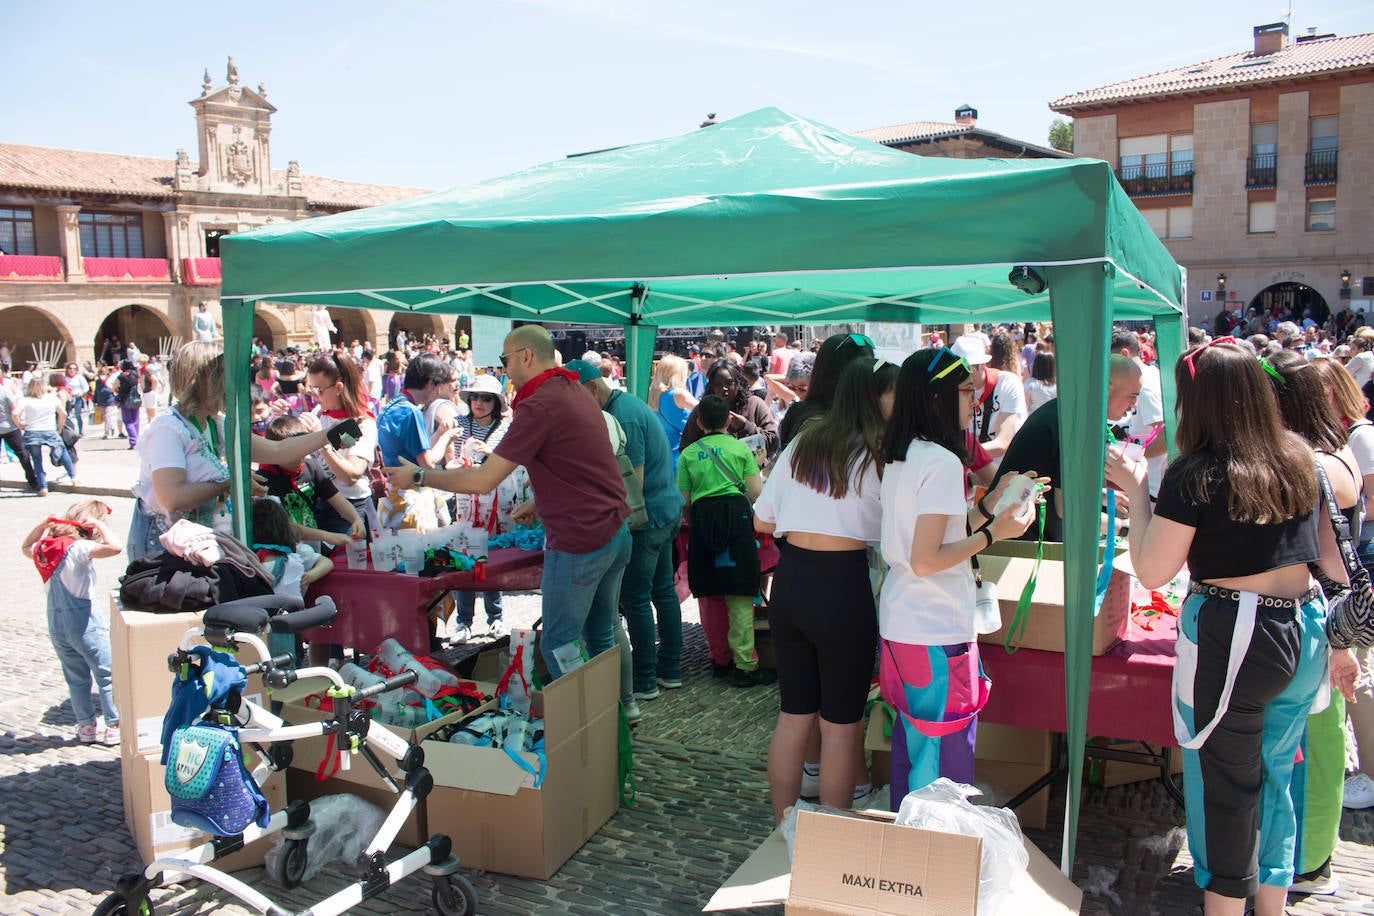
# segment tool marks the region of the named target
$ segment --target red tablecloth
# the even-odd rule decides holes
[[[544,552],[509,549],[492,550],[486,565],[486,578],[479,582],[472,571],[450,573],[433,577],[417,577],[394,572],[349,569],[341,556],[333,571],[310,588],[307,597],[310,601],[324,594],[333,599],[339,612],[332,625],[306,631],[301,635],[312,642],[349,646],[370,652],[385,638],[394,637],[405,647],[418,654],[429,654],[429,635],[427,609],[436,596],[446,591],[518,591],[538,588],[542,574]]]
[[[1093,657],[1087,731],[1090,736],[1142,741],[1165,747],[1176,746],[1169,703],[1173,669],[1176,617],[1155,618],[1154,631],[1141,630],[1132,621],[1127,639],[1102,656]],[[981,644],[980,649],[984,668],[994,682],[988,704],[979,716],[980,721],[1065,732],[1065,659],[1061,653],[1024,649],[1010,655],[1000,646]]]

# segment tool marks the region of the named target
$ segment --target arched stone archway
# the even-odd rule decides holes
[[[389,324],[387,336],[387,348],[395,346],[397,330],[404,329],[408,340],[420,340],[427,334],[432,334],[437,341],[446,338],[452,340],[452,327],[446,327],[444,316],[436,314],[407,312],[394,312]]]
[[[356,309],[329,308],[329,314],[337,330],[332,336],[334,343],[339,346],[349,347],[355,339],[368,349],[374,347],[375,335],[375,325],[371,316],[366,310]]]
[[[102,321],[94,339],[94,351],[98,361],[113,357],[107,346],[107,342],[117,340],[125,348],[132,342],[143,352],[152,355],[163,355],[164,349],[168,354],[184,340],[167,315],[147,306],[132,304],[116,309]]]
[[[1301,320],[1306,312],[1310,310],[1311,316],[1320,326],[1330,315],[1329,307],[1319,292],[1313,288],[1304,284],[1290,281],[1274,284],[1261,291],[1248,305],[1261,313],[1268,309],[1276,310],[1284,314],[1292,314],[1295,320]]]
[[[60,365],[76,358],[75,340],[63,322],[43,308],[31,306],[13,306],[0,310],[0,340],[8,340],[13,368],[20,371],[28,361],[45,362],[50,365]]]
[[[276,310],[259,305],[254,309],[253,324],[253,336],[267,346],[269,350],[274,352],[289,345],[287,321]]]

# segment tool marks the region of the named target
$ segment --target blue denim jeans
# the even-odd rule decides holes
[[[43,450],[48,447],[53,462],[60,464],[70,478],[75,478],[75,470],[69,453],[56,431],[24,431],[23,442],[32,466],[38,490],[47,490],[47,481]]]
[[[633,650],[634,691],[647,692],[655,687],[657,678],[681,679],[682,610],[674,586],[671,543],[679,527],[677,520],[665,526],[641,529],[632,534],[633,547],[629,563],[625,570],[621,590],[621,605]]]
[[[49,580],[47,615],[50,639],[59,660],[69,692],[74,715],[79,726],[95,724],[96,714],[91,697],[91,684],[94,679],[106,725],[116,725],[120,719],[112,698],[111,675],[111,650],[109,633],[105,617],[94,608],[92,600],[75,597],[62,585],[59,576],[55,575]]]
[[[559,663],[556,652],[579,642],[588,657],[594,657],[615,644],[614,623],[622,576],[631,556],[632,540],[627,527],[623,524],[605,546],[589,553],[575,554],[547,548],[541,582],[543,621],[543,636],[539,645],[552,679],[566,671]]]
[[[161,532],[166,530],[165,525],[159,523],[148,511],[141,499],[137,499],[131,516],[130,527],[126,543],[126,555],[130,563],[142,559],[150,555],[161,552],[163,548],[159,540]]]
[[[480,593],[484,600],[487,620],[488,624],[503,618],[503,593],[499,591],[478,592],[472,591],[459,591],[452,593],[456,599],[456,611],[459,622],[470,629],[474,623],[477,597]]]

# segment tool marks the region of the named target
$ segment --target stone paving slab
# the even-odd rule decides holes
[[[549,881],[541,882],[492,874],[473,874],[483,914],[696,912],[771,829],[765,767],[766,749],[777,707],[776,688],[737,689],[710,677],[694,603],[685,606],[684,687],[642,704],[646,718],[636,733],[637,802],[623,809]],[[0,581],[0,641],[8,666],[0,701],[0,913],[89,913],[121,873],[141,866],[123,822],[117,749],[77,745],[61,673],[47,639],[42,588],[35,571],[14,547],[32,525],[68,502],[57,494],[43,500],[8,489],[0,490]],[[1098,877],[1105,895],[1085,897],[1084,914],[1190,914],[1202,911],[1181,831],[1182,813],[1156,783],[1139,783],[1105,790],[1086,788],[1075,879],[1081,886]],[[1344,886],[1336,896],[1293,898],[1290,914],[1374,914],[1374,812],[1346,811],[1335,866]],[[193,883],[156,892],[158,913],[197,914],[250,912]],[[259,868],[239,876],[287,905],[302,908],[347,883],[340,871],[328,871],[303,888],[287,894],[274,887]],[[356,910],[374,914],[431,912],[426,881],[414,877]],[[520,596],[507,603],[511,623],[532,622],[538,615],[538,597]],[[1058,861],[1059,829],[1029,831],[1034,842]],[[123,564],[117,558],[99,563],[103,586],[111,586]],[[1052,795],[1049,824],[1062,823],[1063,787]],[[131,499],[112,499],[118,526],[127,525]]]

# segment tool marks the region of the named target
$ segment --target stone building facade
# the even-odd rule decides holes
[[[1374,111],[1374,33],[1346,36],[1308,34],[1291,41],[1284,22],[1255,27],[1253,49],[1065,96],[1050,103],[1051,110],[1074,117],[1076,155],[1109,161],[1128,193],[1180,264],[1189,269],[1189,316],[1193,325],[1218,314],[1223,302],[1234,311],[1275,306],[1310,308],[1318,316],[1347,306],[1374,316]]]
[[[294,159],[283,169],[273,169],[270,120],[275,111],[262,84],[255,89],[242,85],[231,57],[225,85],[215,88],[207,70],[199,97],[193,100],[198,142],[196,161],[180,149],[173,160],[0,143],[0,340],[9,342],[16,367],[40,356],[49,362],[94,360],[111,335],[148,353],[167,353],[178,341],[191,339],[192,315],[203,301],[219,323],[219,237],[276,222],[298,220],[397,201],[421,193],[419,189],[362,184],[304,174]],[[411,333],[453,334],[440,317],[357,310],[331,310],[339,342],[359,341],[384,348],[399,326]],[[311,309],[263,304],[256,309],[255,332],[273,350],[311,340]]]

